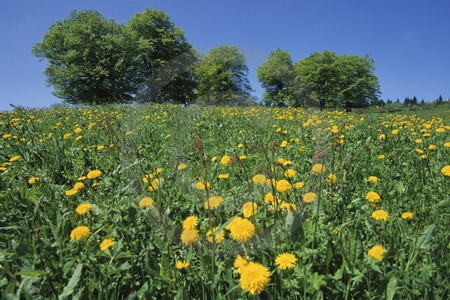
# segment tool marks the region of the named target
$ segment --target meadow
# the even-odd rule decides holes
[[[0,113],[0,290],[6,299],[334,299],[444,299],[449,297],[450,210],[450,123],[438,111],[422,116],[416,114],[358,113],[292,108],[202,108],[161,105],[22,110]]]

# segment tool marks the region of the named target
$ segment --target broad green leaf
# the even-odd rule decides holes
[[[76,268],[71,278],[68,283],[63,290],[62,294],[60,294],[58,298],[59,300],[66,299],[72,294],[78,283],[81,276],[83,265],[82,263],[79,263]]]
[[[426,250],[430,248],[431,244],[431,240],[433,236],[434,228],[435,230],[435,226],[436,225],[432,224],[423,232],[422,232],[417,240],[417,244],[416,246],[420,249]]]
[[[387,285],[386,290],[386,300],[391,300],[393,299],[396,292],[397,282],[397,278],[393,275],[390,279]]]

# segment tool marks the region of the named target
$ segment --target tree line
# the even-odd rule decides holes
[[[45,72],[47,84],[55,89],[53,94],[70,104],[93,104],[143,102],[210,105],[250,105],[257,100],[251,96],[252,89],[248,79],[248,69],[244,55],[234,46],[220,46],[212,49],[205,55],[198,53],[186,39],[183,31],[172,22],[164,12],[147,8],[130,19],[126,24],[106,19],[96,10],[72,11],[67,19],[52,24],[41,42],[35,44],[31,52],[39,58],[48,62]],[[339,55],[331,51],[317,52],[294,63],[288,50],[278,49],[269,54],[267,58],[257,69],[257,77],[265,91],[261,102],[270,106],[309,106],[341,108],[365,107],[379,103],[380,85],[374,73],[374,61],[367,55],[363,57],[356,55]]]

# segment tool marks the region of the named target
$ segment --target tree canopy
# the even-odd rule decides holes
[[[237,47],[233,46],[220,46],[210,50],[209,53],[201,58],[195,68],[194,72],[198,82],[197,94],[198,98],[198,103],[205,105],[246,105],[251,97],[250,95],[251,89],[248,78],[248,69],[244,55],[240,53]]]
[[[93,104],[119,102],[129,102],[139,91],[141,100],[155,101],[159,96],[176,101],[186,102],[189,95],[184,94],[188,89],[182,87],[190,86],[191,92],[193,83],[192,76],[185,76],[186,68],[179,64],[191,64],[195,59],[191,45],[187,43],[183,32],[170,21],[168,16],[163,12],[151,9],[147,9],[131,19],[127,25],[116,23],[113,19],[107,20],[96,10],[72,11],[69,17],[52,25],[44,36],[43,41],[34,46],[32,51],[37,57],[48,60],[48,66],[44,72],[47,77],[47,83],[55,88],[54,95],[72,104],[83,103]],[[164,78],[165,84],[161,84],[161,76],[154,75],[156,71],[164,69],[165,74]],[[168,62],[181,56],[185,58],[176,64]],[[177,64],[176,70],[167,70],[168,66],[175,68]]]

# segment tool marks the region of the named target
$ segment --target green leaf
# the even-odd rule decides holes
[[[420,249],[426,250],[430,248],[431,244],[431,240],[433,236],[434,228],[435,230],[435,226],[436,225],[432,224],[423,232],[422,232],[417,240],[417,242],[416,246]]]
[[[76,268],[71,278],[68,283],[63,290],[62,294],[59,295],[58,299],[62,300],[63,299],[67,299],[73,292],[78,283],[81,276],[83,265],[82,263],[79,263]]]
[[[386,288],[386,300],[391,300],[393,299],[396,292],[397,283],[397,279],[393,274],[389,281]]]
[[[22,271],[14,274],[17,275],[28,276],[35,277],[43,276],[47,275],[47,273],[42,271],[34,270],[25,270],[27,271]]]

